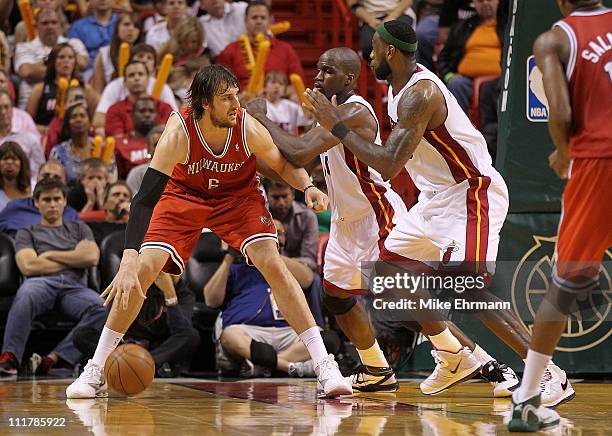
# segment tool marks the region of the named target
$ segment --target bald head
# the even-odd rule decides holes
[[[344,47],[336,47],[328,50],[321,55],[321,60],[325,57],[329,63],[339,69],[345,74],[353,74],[357,79],[361,69],[361,61],[359,55],[352,49]]]

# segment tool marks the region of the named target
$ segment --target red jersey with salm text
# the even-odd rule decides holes
[[[612,158],[612,129],[610,125],[612,121],[612,10],[602,8],[589,11],[576,11],[564,19],[554,24],[565,32],[570,42],[570,55],[566,70],[566,74],[569,84],[573,118],[573,125],[569,145],[571,158]]]
[[[237,113],[237,122],[235,127],[228,129],[227,138],[223,150],[219,153],[215,153],[207,143],[197,122],[186,109],[180,112],[173,112],[173,116],[178,116],[182,124],[188,139],[188,155],[185,163],[175,165],[169,185],[177,187],[189,193],[201,196],[205,198],[224,198],[229,196],[240,197],[258,189],[258,181],[256,177],[256,159],[249,149],[247,144],[245,124],[246,120],[246,112],[241,107]]]

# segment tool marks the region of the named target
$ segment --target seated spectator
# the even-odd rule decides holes
[[[132,112],[135,100],[148,96],[147,89],[148,74],[146,66],[143,62],[131,61],[125,66],[124,78],[129,94],[125,99],[112,105],[109,109],[105,117],[105,134],[108,136],[129,136],[134,130],[134,126],[132,118]],[[165,124],[173,110],[171,106],[164,102],[155,99],[151,99],[156,108],[156,122],[153,124]]]
[[[498,33],[496,16],[498,4],[498,0],[475,0],[474,5],[478,14],[467,20],[460,21],[452,27],[446,44],[440,53],[438,60],[438,72],[465,112],[467,112],[472,92],[472,81],[475,77],[490,75],[500,75],[501,44],[503,37]]]
[[[41,165],[45,162],[42,146],[38,138],[32,133],[15,130],[13,126],[13,104],[9,94],[6,90],[0,89],[0,144],[9,141],[18,143],[28,158],[30,169],[32,175],[37,174]],[[31,184],[34,184],[34,179]]]
[[[110,44],[100,48],[94,62],[94,68],[92,78],[93,87],[98,93],[102,93],[106,85],[118,76],[119,48],[123,42],[129,43],[130,49],[143,38],[142,24],[138,14],[123,14],[119,16]]]
[[[317,219],[315,213],[303,204],[295,201],[294,192],[293,188],[283,182],[278,182],[268,179],[264,179],[264,185],[268,199],[270,212],[275,220],[279,220],[283,225],[287,232],[286,243],[283,252],[284,255],[297,260],[306,265],[314,271],[316,268],[316,252],[319,236]]]
[[[79,178],[81,171],[81,165],[84,160],[92,157],[93,147],[93,137],[90,136],[90,121],[89,114],[83,105],[77,105],[71,107],[66,111],[60,136],[60,143],[51,150],[50,158],[60,161],[66,169],[67,175],[67,182],[69,186],[73,186]],[[113,181],[117,179],[117,170],[114,155],[112,155],[108,167],[109,178]]]
[[[88,268],[98,265],[99,252],[91,231],[84,223],[76,221],[63,221],[62,217],[66,204],[66,185],[58,178],[42,178],[34,190],[34,201],[41,214],[41,222],[18,230],[15,240],[16,263],[25,280],[18,290],[8,315],[0,358],[0,374],[16,374],[21,363],[34,318],[55,308],[78,322],[74,329],[88,325],[98,329],[103,326],[107,313],[97,292],[87,287]],[[74,328],[48,355],[41,359],[35,370],[37,374],[46,374],[62,360],[74,367],[80,360],[81,354],[73,345]]]
[[[192,58],[201,57],[209,57],[208,52],[205,48],[205,35],[201,24],[196,17],[188,17],[180,22],[172,34],[170,38],[159,51],[161,57],[168,53],[173,55],[173,67],[179,67],[183,65]]]
[[[64,118],[60,117],[56,114],[48,125],[45,138],[45,157],[48,158],[53,147],[58,144],[63,125]],[[91,115],[91,107],[88,105],[85,93],[85,89],[81,86],[70,86],[66,91],[64,95],[64,113],[71,107],[77,105],[82,105],[87,109],[89,114]]]
[[[15,132],[27,132],[33,134],[40,142],[40,133],[31,116],[25,111],[13,105],[12,124],[12,130]],[[10,78],[9,74],[4,70],[0,69],[0,90],[5,90],[10,95],[10,87],[9,89]],[[11,97],[11,101],[14,102],[14,101]]]
[[[11,53],[8,40],[5,33],[0,30],[0,53]],[[11,56],[2,56],[0,63],[0,70],[8,73],[11,69]]]
[[[171,33],[173,33],[177,27],[187,16],[187,4],[186,0],[164,0],[166,15],[166,20],[155,25],[147,32],[145,40],[147,44],[151,46],[159,53],[164,44],[166,44],[170,39]]]
[[[434,53],[436,49],[436,45],[438,41],[438,27],[440,19],[440,11],[444,0],[423,0],[418,4],[419,10],[417,13],[418,17],[418,22],[415,30],[417,38],[417,52],[416,54],[417,62],[423,65],[431,71],[435,71]]]
[[[116,135],[117,142],[115,151],[119,176],[122,180],[128,176],[129,171],[136,166],[149,162],[149,147],[147,137],[150,131],[158,124],[157,109],[155,102],[151,97],[144,97],[135,100],[131,116],[134,128],[128,135]]]
[[[70,28],[67,35],[71,38],[77,38],[82,41],[88,50],[89,62],[84,69],[88,70],[90,73],[93,68],[93,63],[97,55],[99,49],[104,46],[109,45],[111,40],[118,17],[118,15],[112,12],[112,3],[107,0],[90,0],[91,11],[91,15],[85,17],[74,22]],[[85,74],[87,80],[91,74]]]
[[[67,42],[74,48],[77,55],[77,63],[81,69],[86,68],[88,61],[88,53],[82,41],[74,37],[65,38],[62,33],[59,17],[56,11],[52,9],[42,9],[36,17],[36,23],[37,37],[30,41],[17,44],[15,49],[14,62],[14,69],[21,79],[19,87],[19,98],[18,103],[19,108],[25,108],[28,101],[34,85],[43,82],[46,74],[46,66],[45,61],[51,50],[56,44]]]
[[[199,57],[191,58],[183,65],[179,67],[173,68],[169,77],[168,83],[177,99],[178,99],[182,107],[186,107],[188,104],[190,86],[199,70],[212,64],[209,57],[205,56],[201,56]]]
[[[216,358],[218,368],[225,372],[236,369],[243,358],[255,365],[274,371],[279,370],[294,376],[314,376],[313,366],[306,348],[297,335],[284,318],[277,305],[269,285],[259,271],[254,267],[246,264],[241,254],[233,249],[229,249],[218,269],[204,287],[203,292],[205,301],[208,307],[221,309],[222,311],[215,327],[214,335],[217,346]],[[303,289],[308,289],[313,283],[314,275],[312,271],[299,262],[283,257],[286,265]],[[283,224],[275,220],[278,232],[279,248],[281,252],[284,244]]]
[[[31,195],[31,178],[29,164],[27,157],[17,142],[8,141],[0,145],[0,210],[4,209],[7,203],[12,200],[26,198]]]
[[[104,193],[109,180],[107,167],[101,159],[97,158],[88,158],[81,162],[81,172],[77,183],[68,193],[68,204],[80,212],[86,212],[94,210],[104,210]]]
[[[413,0],[346,0],[354,15],[361,21],[360,32],[360,46],[362,55],[365,60],[369,62],[372,49],[372,40],[376,27],[383,22],[394,20],[398,20],[413,26],[416,20],[416,16],[410,8],[413,4]]]
[[[264,86],[264,94],[267,101],[267,117],[289,133],[297,136],[299,127],[309,126],[314,122],[306,117],[300,105],[289,99],[283,98],[287,94],[288,80],[286,75],[280,72],[271,72],[265,75]]]
[[[116,231],[125,231],[129,217],[130,206],[132,193],[127,185],[124,181],[119,181],[107,185],[104,190],[103,199],[103,210],[107,213],[103,222],[92,222],[88,223],[93,233],[95,241],[99,246],[105,237]]]
[[[266,74],[271,71],[278,71],[283,73],[288,77],[294,73],[304,76],[300,60],[294,49],[287,43],[279,40],[269,34],[271,10],[266,2],[259,0],[254,0],[248,4],[245,14],[245,24],[255,57],[257,56],[257,47],[256,36],[261,32],[272,43],[264,70]],[[224,66],[233,71],[239,81],[241,88],[245,88],[251,75],[246,65],[242,42],[238,40],[228,45],[216,58],[215,62]]]
[[[200,334],[193,326],[191,318],[196,297],[184,282],[165,273],[160,273],[154,284],[147,290],[147,296],[135,321],[130,325],[121,343],[135,343],[149,350],[155,363],[157,377],[179,377],[183,371],[187,369],[200,343]],[[102,330],[94,327],[82,327],[74,331],[74,346],[83,353],[84,359],[91,359],[95,352]]]
[[[112,105],[127,98],[129,94],[124,77],[120,77],[110,82],[103,91],[100,101],[96,109],[93,124],[97,134],[104,135],[104,127],[106,114]],[[133,48],[130,60],[145,63],[149,76],[146,88],[147,95],[151,95],[155,82],[155,71],[157,59],[155,50],[151,46],[144,44],[137,44]],[[170,105],[173,110],[179,110],[172,89],[165,83],[160,96],[160,100]]]
[[[200,7],[207,11],[207,15],[200,17],[206,36],[207,45],[210,50],[213,57],[217,56],[231,43],[237,40],[240,35],[247,32],[245,24],[245,11],[248,3],[243,1],[234,2],[222,0],[201,0]]]
[[[131,169],[127,177],[126,181],[134,196],[138,192],[146,171],[150,164],[150,160]],[[157,125],[151,130],[147,136],[148,150],[148,156],[151,160],[155,152],[156,145],[164,130],[164,125]]]
[[[22,228],[39,223],[41,220],[40,212],[34,203],[33,197],[27,197],[10,201],[6,204],[5,208],[0,211],[0,231],[14,237],[17,231]],[[44,179],[42,178],[56,177],[65,184],[66,177],[66,173],[61,163],[54,161],[49,161],[42,165],[38,174],[37,181]],[[78,212],[68,205],[64,208],[63,221],[76,221],[80,220]]]
[[[166,11],[166,2],[163,0],[152,0],[154,13],[144,20],[143,29],[146,34],[152,27],[161,22],[165,21]],[[140,7],[144,7],[144,5],[140,6],[137,6],[136,10]],[[149,0],[141,0],[143,3]],[[150,8],[150,2],[148,6]]]
[[[60,21],[61,29],[61,33],[64,34],[69,30],[69,23],[63,9],[62,1],[56,0],[35,0],[37,1],[31,2],[34,13],[36,13],[36,9],[42,10],[47,8],[55,10],[57,13]],[[26,32],[25,24],[22,19],[15,27],[14,34],[14,44],[28,41],[27,30]]]
[[[88,107],[96,107],[99,99],[98,93],[88,84],[83,84],[76,64],[76,52],[69,43],[60,43],[53,47],[46,62],[46,73],[43,82],[34,85],[26,108],[27,112],[31,115],[36,123],[38,128],[42,135],[46,134],[47,127],[56,114],[57,101],[56,101],[59,89],[58,83],[60,79],[64,78],[69,85],[73,79],[78,81],[80,86],[84,87]]]

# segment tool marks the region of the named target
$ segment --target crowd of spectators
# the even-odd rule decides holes
[[[30,37],[14,0],[0,0],[0,231],[14,239],[17,264],[23,280],[15,298],[5,327],[0,359],[0,374],[14,374],[27,359],[23,356],[33,318],[56,307],[77,324],[51,352],[30,358],[31,370],[42,375],[58,365],[73,366],[90,354],[107,313],[87,279],[90,267],[97,267],[104,239],[125,231],[131,198],[137,192],[170,112],[187,107],[190,81],[201,67],[217,62],[234,71],[241,85],[241,98],[251,98],[245,91],[251,71],[245,52],[245,40],[251,46],[256,57],[262,34],[270,43],[262,93],[268,101],[268,116],[294,135],[313,124],[302,111],[289,77],[293,74],[305,77],[300,58],[291,45],[271,33],[273,1],[177,0],[129,1],[91,0],[32,0],[35,35]],[[202,295],[208,307],[222,308],[217,335],[219,362],[230,356],[258,365],[296,375],[312,374],[305,350],[290,331],[270,341],[267,328],[289,329],[276,308],[264,278],[230,249],[209,284],[203,289],[189,289],[184,281],[161,276],[152,287],[151,298],[125,339],[146,345],[152,352],[159,374],[175,374],[185,368],[200,339],[191,322],[195,295]],[[369,60],[373,31],[382,22],[397,18],[415,27],[419,41],[418,61],[438,73],[466,111],[475,77],[500,75],[502,21],[498,9],[499,0],[345,0],[359,23],[360,51]],[[277,222],[283,258],[304,290],[319,326],[324,324],[320,300],[320,234],[329,233],[330,211],[317,214],[306,208],[289,186],[266,179],[265,192],[272,215]],[[172,72],[156,98],[152,94],[162,59],[167,53],[173,56]],[[324,190],[326,185],[320,165],[311,165],[313,183]],[[121,44],[129,46],[127,64],[120,66]],[[257,328],[242,330],[231,327],[249,321]],[[485,94],[494,109],[495,85]],[[239,318],[236,314],[243,304],[249,307]],[[266,313],[252,316],[263,303]],[[484,117],[491,126],[497,119]]]

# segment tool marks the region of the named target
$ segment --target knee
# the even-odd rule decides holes
[[[238,338],[240,333],[237,328],[233,328],[230,326],[222,331],[220,338],[220,343],[223,348],[227,351],[231,352],[237,349]]]
[[[324,305],[331,315],[337,316],[345,314],[351,310],[355,305],[357,303],[356,298],[352,295],[341,295],[338,293],[325,289],[324,289],[322,293],[322,300]]]

